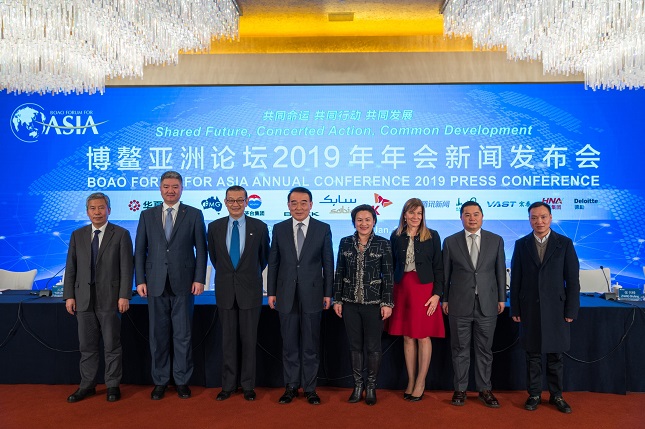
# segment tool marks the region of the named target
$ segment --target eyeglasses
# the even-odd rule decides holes
[[[226,199],[225,202],[231,205],[235,204],[242,205],[245,203],[246,199],[241,198],[237,199]]]

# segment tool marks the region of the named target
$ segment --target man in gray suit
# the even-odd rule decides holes
[[[256,398],[255,388],[257,334],[263,295],[263,280],[262,273],[268,262],[269,246],[269,237],[267,225],[261,220],[246,216],[244,212],[248,201],[247,191],[239,185],[227,188],[225,202],[229,215],[211,222],[208,227],[208,248],[211,261],[215,269],[215,290],[216,300],[222,325],[222,351],[223,355],[222,388],[216,399],[220,401],[228,399],[237,389],[240,382],[245,400],[252,401]],[[238,350],[241,343],[241,366]]]
[[[86,208],[91,224],[78,229],[72,233],[67,256],[63,298],[68,312],[77,316],[79,341],[81,382],[79,388],[67,398],[67,402],[77,402],[95,394],[96,378],[99,365],[99,341],[102,337],[104,345],[105,381],[107,388],[107,401],[112,402],[118,401],[121,396],[119,387],[122,375],[122,351],[120,339],[121,322],[119,313],[123,313],[128,310],[132,289],[133,262],[132,257],[132,242],[129,232],[123,228],[107,221],[111,210],[109,197],[102,193],[94,193],[86,198]]]
[[[552,219],[551,208],[547,203],[535,202],[529,206],[529,219],[533,232],[516,241],[511,264],[511,282],[510,289],[511,314],[513,321],[520,323],[520,333],[521,343],[526,352],[528,398],[525,403],[525,410],[534,411],[541,402],[542,382],[542,354],[545,353],[547,358],[547,382],[550,393],[549,403],[555,406],[560,412],[571,413],[571,407],[563,398],[563,353],[570,348],[570,325],[577,316],[580,304],[579,261],[571,239],[557,233],[550,228]]]
[[[454,378],[454,392],[451,405],[461,406],[465,405],[469,374],[471,339],[474,345],[475,365],[475,380],[480,399],[487,407],[496,408],[500,406],[498,401],[492,392],[491,375],[493,357],[492,347],[497,318],[504,310],[506,298],[505,293],[506,277],[504,243],[500,236],[482,229],[483,212],[478,202],[468,201],[461,206],[461,220],[465,229],[444,239],[443,250],[444,272],[446,280],[442,307],[449,320]]]
[[[322,310],[329,308],[333,286],[334,266],[331,231],[328,224],[318,221],[309,215],[313,205],[311,191],[302,187],[296,187],[289,192],[287,200],[291,218],[275,225],[273,230],[268,268],[267,292],[269,306],[279,312],[283,349],[283,368],[286,387],[285,392],[279,400],[281,404],[290,403],[298,394],[298,388],[302,387],[308,402],[313,405],[320,404],[320,399],[315,390],[319,365],[320,325]]]
[[[164,204],[143,211],[140,216],[135,242],[135,278],[139,295],[148,298],[149,322],[149,336],[152,361],[152,376],[155,386],[151,394],[153,400],[163,399],[171,375],[170,360],[170,344],[172,335],[173,351],[172,373],[178,396],[184,400],[192,395],[188,385],[193,371],[192,352],[192,324],[194,304],[194,296],[203,293],[206,273],[207,254],[205,225],[202,211],[179,202],[184,187],[181,175],[174,171],[167,171],[162,175],[160,189]]]

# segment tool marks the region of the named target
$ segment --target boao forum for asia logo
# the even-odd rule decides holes
[[[24,142],[31,143],[37,142],[42,136],[50,134],[51,131],[58,135],[69,135],[73,134],[82,135],[87,133],[88,131],[95,135],[99,134],[98,127],[108,121],[96,123],[93,118],[93,111],[89,110],[68,110],[50,111],[49,117],[42,106],[34,103],[26,103],[17,107],[13,112],[10,119],[10,127],[15,137]]]

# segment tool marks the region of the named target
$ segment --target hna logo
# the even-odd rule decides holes
[[[259,195],[253,194],[248,197],[248,207],[254,210],[259,208],[261,206],[262,202],[261,198]]]
[[[81,135],[85,134],[88,130],[94,134],[98,134],[98,127],[108,121],[96,123],[92,116],[92,111],[69,110],[53,111],[48,119],[42,106],[34,103],[26,103],[17,107],[13,112],[10,119],[10,123],[11,129],[15,137],[24,142],[31,143],[37,142],[44,135],[48,135],[52,129],[57,135],[69,135],[74,134]]]
[[[543,202],[549,205],[561,205],[562,203],[562,199],[558,197],[556,198],[543,198]]]

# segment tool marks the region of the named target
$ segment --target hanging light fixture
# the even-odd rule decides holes
[[[514,60],[542,60],[544,73],[567,75],[581,73],[585,75],[585,84],[593,89],[612,89],[639,88],[645,86],[645,0],[447,0],[443,7],[444,21],[444,31],[445,35],[471,36],[476,49],[506,48],[508,58]]]
[[[144,65],[177,64],[180,51],[203,51],[209,48],[212,39],[237,39],[240,10],[235,0],[0,0],[0,88],[15,93],[86,93],[104,92],[106,78],[142,77]]]

